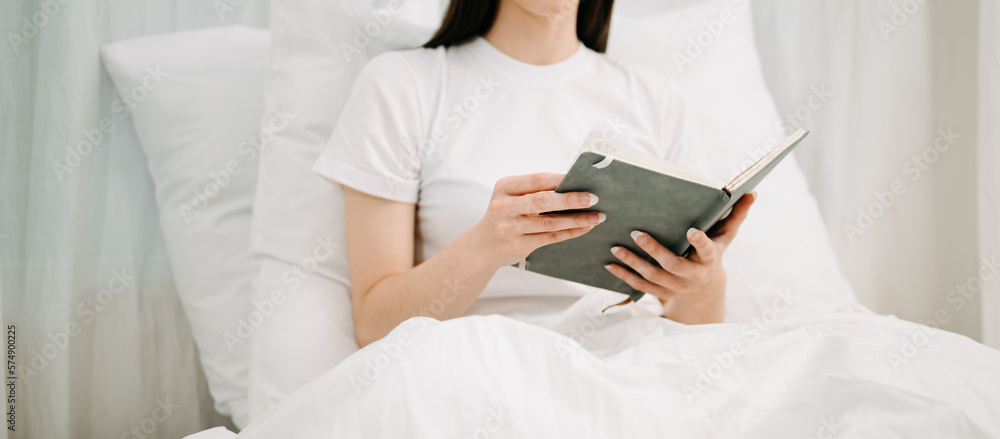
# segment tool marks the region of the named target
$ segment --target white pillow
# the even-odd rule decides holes
[[[437,28],[447,3],[443,0],[372,0],[349,2],[310,0],[298,2],[271,2],[272,63],[265,92],[265,108],[285,109],[294,116],[288,129],[276,134],[262,155],[254,218],[252,247],[262,258],[255,294],[258,301],[269,297],[273,288],[288,292],[288,302],[278,308],[266,323],[256,328],[251,356],[250,413],[255,417],[358,349],[354,337],[344,233],[342,191],[310,170],[331,133],[357,73],[368,59],[386,50],[414,47],[429,39]],[[327,257],[305,265],[320,240],[337,248]]]
[[[240,323],[252,318],[250,280],[255,271],[248,250],[253,193],[257,177],[256,153],[246,140],[258,135],[262,109],[262,87],[268,61],[269,33],[265,30],[234,26],[138,38],[108,44],[102,47],[103,60],[126,106],[133,106],[131,114],[155,184],[161,224],[178,292],[190,324],[215,406],[220,413],[231,416],[238,428],[247,424],[247,385],[249,340]]]
[[[636,66],[660,72],[674,79],[684,93],[704,146],[713,159],[713,179],[725,183],[785,137],[789,127],[783,125],[776,107],[766,86],[756,48],[749,0],[707,0],[679,8],[665,8],[663,0],[617,0],[610,33],[608,56]],[[779,312],[783,316],[827,312],[857,303],[853,292],[840,272],[820,214],[793,153],[767,177],[757,190],[759,197],[741,231],[724,258],[728,279],[726,321],[745,322],[771,317]],[[808,139],[797,148],[810,148]]]
[[[260,274],[256,281],[256,301],[266,300],[269,296],[276,297],[273,313],[255,329],[250,359],[249,399],[251,419],[270,408],[313,379],[334,366],[358,349],[354,336],[350,296],[344,283],[308,270],[310,254],[295,264],[269,257],[260,258]],[[343,257],[341,248],[335,249],[338,257]],[[322,245],[317,243],[316,247],[322,250]]]

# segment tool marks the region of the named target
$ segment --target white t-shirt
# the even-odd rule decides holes
[[[484,217],[496,181],[505,176],[544,172],[566,173],[589,130],[598,129],[652,155],[704,171],[705,158],[684,139],[687,124],[683,101],[675,85],[662,75],[635,71],[581,45],[572,56],[556,64],[540,66],[523,63],[506,55],[480,37],[468,43],[450,48],[420,49],[385,53],[370,60],[359,74],[330,140],[313,169],[328,179],[375,196],[418,205],[417,261],[431,257]],[[594,288],[505,266],[498,271],[467,314],[503,314],[539,325]]]

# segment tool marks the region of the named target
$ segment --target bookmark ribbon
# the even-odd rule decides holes
[[[602,169],[610,165],[614,160],[615,159],[610,156],[606,156],[603,160],[599,162],[594,164],[593,167],[598,169]]]

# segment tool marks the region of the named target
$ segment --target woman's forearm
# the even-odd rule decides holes
[[[404,320],[416,316],[425,316],[443,320],[461,316],[481,293],[497,270],[525,258],[537,248],[583,235],[606,218],[603,214],[596,212],[550,213],[593,206],[599,201],[595,195],[580,192],[554,193],[564,174],[539,173],[501,178],[496,184],[484,218],[432,257],[412,267],[413,205],[386,201],[345,188],[345,204],[347,212],[348,251],[351,255],[352,300],[356,338],[361,347],[383,337]]]
[[[491,261],[487,254],[473,243],[470,230],[429,259],[403,272],[388,276],[378,281],[354,302],[354,316],[357,342],[362,347],[383,337],[400,323],[411,317],[422,316],[443,320],[461,316],[480,294],[499,267]]]

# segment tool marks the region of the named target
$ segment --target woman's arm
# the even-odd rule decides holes
[[[595,196],[579,192],[559,194],[552,192],[565,175],[544,173],[509,177],[497,181],[486,215],[482,220],[432,257],[414,267],[415,204],[384,200],[344,186],[348,253],[352,290],[352,302],[356,339],[361,347],[381,338],[406,319],[419,315],[443,320],[461,316],[479,295],[498,269],[521,260],[538,247],[582,235],[604,220],[604,215],[596,212],[537,215],[544,212],[590,207],[598,201]]]

